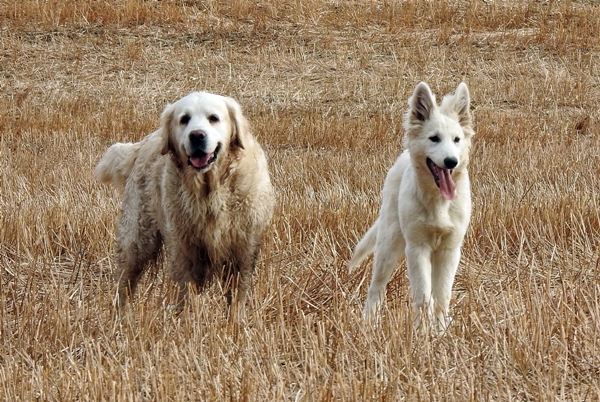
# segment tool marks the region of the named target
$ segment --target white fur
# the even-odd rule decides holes
[[[194,92],[172,104],[166,107],[163,113],[162,118],[164,121],[167,117],[173,120],[172,146],[180,148],[176,150],[182,155],[186,155],[191,156],[194,152],[193,147],[190,141],[190,133],[195,132],[202,132],[207,136],[203,145],[203,151],[208,154],[214,152],[219,144],[228,143],[230,134],[229,131],[229,124],[225,124],[230,116],[229,110],[230,106],[233,102],[222,96],[204,92]],[[184,117],[189,120],[185,123],[181,121]]]
[[[386,287],[400,257],[406,256],[409,280],[415,309],[415,325],[419,326],[421,315],[424,311],[438,329],[444,330],[450,321],[448,314],[452,287],[461,254],[461,246],[470,219],[471,209],[470,184],[467,169],[471,139],[474,134],[471,121],[469,90],[463,82],[457,87],[455,94],[446,96],[439,107],[427,84],[419,83],[409,101],[409,108],[405,115],[404,126],[406,130],[405,143],[406,148],[389,172],[384,184],[382,204],[379,217],[356,247],[349,265],[351,271],[369,254],[374,251],[374,268],[363,315],[367,319],[373,316],[385,298]],[[453,170],[452,178],[456,186],[455,199],[451,201],[443,197],[426,162],[427,158],[442,167],[446,158],[453,158],[457,163]]]

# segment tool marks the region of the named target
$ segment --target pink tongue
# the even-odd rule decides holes
[[[211,153],[212,154],[208,154],[201,157],[195,156],[193,156],[189,158],[190,162],[195,168],[200,168],[198,169],[205,167],[210,159],[211,157],[212,159],[213,154]]]
[[[445,169],[439,169],[438,174],[439,172],[439,181],[440,191],[443,197],[450,201],[454,200],[456,196],[456,188],[455,184],[452,179],[451,174],[451,170]]]

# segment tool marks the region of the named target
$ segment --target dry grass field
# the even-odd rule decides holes
[[[0,401],[359,401],[600,400],[600,4],[597,0],[577,1],[276,0],[272,1],[120,0],[116,1],[0,0]],[[107,147],[115,141],[136,141],[155,129],[163,106],[196,89],[229,95],[239,100],[267,154],[279,204],[261,252],[247,313],[238,320],[227,317],[221,289],[216,285],[194,298],[180,317],[167,308],[175,298],[175,286],[161,269],[143,281],[129,318],[118,319],[111,308],[114,295],[113,224],[120,205],[118,191],[93,181],[92,170]],[[363,323],[360,315],[370,277],[371,258],[350,276],[346,268],[352,248],[377,216],[384,177],[402,148],[402,114],[415,84],[426,80],[439,98],[463,80],[470,86],[476,131],[471,162],[474,210],[450,307],[455,323],[444,336],[413,332],[411,299],[403,260],[389,285],[381,321],[376,328]]]

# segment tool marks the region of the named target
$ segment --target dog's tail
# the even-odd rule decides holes
[[[375,247],[377,238],[378,226],[379,220],[377,220],[371,227],[360,241],[356,246],[354,250],[353,255],[348,265],[349,272],[352,272],[368,255],[372,253]]]
[[[136,160],[141,143],[116,143],[109,147],[106,153],[95,168],[94,175],[97,180],[104,183],[111,183],[120,190],[124,189],[126,181],[130,174]]]

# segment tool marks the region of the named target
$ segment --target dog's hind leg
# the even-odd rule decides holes
[[[117,299],[115,304],[119,307],[123,307],[129,299],[133,297],[139,280],[150,264],[156,262],[160,254],[163,240],[153,213],[150,208],[151,203],[140,189],[145,187],[145,182],[129,180],[123,199],[122,210],[116,223],[116,255],[118,287]]]
[[[116,260],[118,267],[117,277],[119,282],[116,304],[119,307],[123,307],[129,299],[133,297],[140,278],[149,265],[157,260],[162,244],[160,233],[155,232],[151,233],[146,233],[145,236],[133,239],[130,243],[123,240],[117,241],[116,256]]]
[[[396,267],[398,259],[404,254],[405,246],[405,241],[397,222],[387,225],[379,225],[379,230],[375,247],[373,271],[366,302],[363,311],[363,319],[370,319],[377,311],[379,307],[384,301],[386,292],[386,286],[390,279]]]

